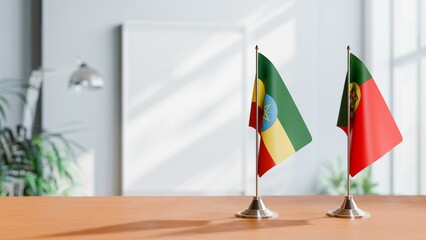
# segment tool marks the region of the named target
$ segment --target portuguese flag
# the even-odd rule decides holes
[[[256,107],[258,107],[258,131],[261,137],[259,149],[258,168],[258,174],[261,176],[274,166],[287,158],[307,144],[311,142],[312,138],[289,92],[274,65],[262,54],[258,53],[258,77],[257,81],[259,94],[258,101],[256,105],[256,88],[254,87],[249,124],[252,127],[256,129]]]
[[[350,53],[350,125],[351,129],[350,148],[350,175],[354,176],[362,170],[377,160],[397,145],[402,141],[402,136],[374,80],[365,65],[354,55]],[[347,81],[346,79],[339,113],[337,125],[339,127],[347,133],[348,132],[347,89]]]

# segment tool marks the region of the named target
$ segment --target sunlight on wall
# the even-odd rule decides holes
[[[420,36],[421,43],[421,47],[426,47],[426,14],[421,14],[420,19],[421,23],[419,24],[421,25],[423,29],[421,31]],[[420,1],[420,12],[422,13],[426,13],[426,2],[424,1]]]
[[[216,33],[212,34],[206,41],[200,44],[197,48],[192,51],[189,51],[187,56],[179,62],[172,72],[172,77],[176,79],[182,78],[188,76],[188,75],[209,63],[209,61],[217,55],[223,53],[231,48],[232,49],[239,48],[235,46],[242,45],[241,43],[242,39],[240,34],[235,32],[235,29],[228,32]],[[208,27],[206,27],[208,32]],[[220,26],[217,27],[221,28]]]
[[[396,58],[412,52],[416,50],[417,42],[417,28],[418,28],[416,4],[418,0],[395,0],[394,12],[395,16],[394,22],[395,26],[394,37],[394,57]]]
[[[425,155],[424,146],[425,136],[423,124],[426,110],[424,106],[426,89],[424,83],[424,76],[421,71],[422,66],[421,59],[425,52],[421,48],[424,40],[423,36],[426,32],[425,17],[421,13],[425,6],[424,1],[408,0],[409,1],[395,0],[389,1],[381,0],[368,3],[370,13],[367,17],[367,21],[373,23],[367,27],[367,51],[369,60],[373,62],[372,73],[377,72],[378,85],[382,84],[383,94],[387,101],[403,137],[402,143],[395,147],[392,154],[385,155],[386,160],[374,165],[373,170],[374,178],[379,184],[379,194],[424,194],[426,190],[426,180],[423,176],[426,169],[422,163]]]
[[[247,15],[247,17],[241,20],[240,24],[247,26],[249,31],[253,31],[268,25],[270,22],[282,17],[286,14],[293,8],[295,3],[294,0],[289,0],[287,1],[274,1],[264,2],[260,5],[251,13]]]
[[[417,168],[417,161],[418,157],[417,150],[417,140],[418,136],[417,121],[418,117],[417,86],[416,82],[417,76],[416,65],[414,61],[396,68],[395,71],[395,78],[394,82],[395,86],[394,99],[394,116],[403,137],[403,141],[398,148],[394,150],[395,159],[399,159],[395,163],[395,194],[416,194],[417,190],[417,171],[412,170]]]
[[[139,30],[130,25],[124,27],[123,54],[124,97],[123,185],[123,194],[128,195],[242,194],[249,195],[254,194],[255,160],[255,133],[247,126],[255,68],[255,56],[254,45],[259,44],[261,53],[271,60],[279,71],[313,134],[318,132],[318,124],[324,129],[321,141],[334,142],[334,135],[327,134],[328,129],[336,130],[334,115],[331,124],[326,120],[318,120],[321,109],[332,101],[336,106],[334,111],[326,111],[329,116],[338,110],[338,101],[334,101],[332,94],[317,102],[321,92],[335,90],[340,101],[341,87],[333,83],[342,81],[339,72],[344,72],[344,61],[340,63],[334,55],[329,55],[329,48],[335,48],[335,43],[346,47],[348,39],[356,38],[355,46],[360,47],[358,30],[350,30],[343,24],[334,23],[335,19],[317,23],[322,10],[314,0],[302,2],[287,0],[263,2],[259,4],[250,3],[253,7],[231,20],[223,20],[218,16],[209,22],[196,21],[185,26],[185,22],[143,22]],[[344,143],[319,145],[315,137],[313,143],[272,169],[262,177],[260,193],[265,194],[302,194],[313,193],[318,181],[318,173],[323,157],[334,158]],[[317,27],[325,30],[324,35],[335,32],[333,39],[319,38]],[[338,68],[340,71],[317,71],[323,67]],[[352,17],[350,25],[359,26]],[[331,22],[335,25],[329,29],[325,26]],[[306,9],[305,4],[313,5],[311,9]],[[346,8],[345,3],[335,8]],[[341,35],[340,30],[348,31]],[[334,11],[324,7],[330,13]],[[320,57],[319,53],[328,53]],[[336,19],[347,16],[339,15]]]
[[[294,56],[296,48],[296,19],[291,19],[283,23],[272,30],[261,36],[258,41],[264,47],[263,51],[267,53],[268,58],[273,59],[275,64],[277,68],[281,69],[286,70],[283,66],[285,66]],[[270,46],[274,46],[272,50]],[[291,81],[289,78],[288,80],[285,81]]]

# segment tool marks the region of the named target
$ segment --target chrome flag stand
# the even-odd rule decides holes
[[[259,219],[264,218],[274,218],[278,216],[278,214],[268,209],[263,202],[258,192],[258,183],[259,179],[258,172],[258,163],[259,157],[258,159],[259,149],[259,133],[258,128],[259,130],[258,121],[258,105],[256,108],[256,196],[254,196],[252,201],[248,208],[236,213],[236,217],[245,218],[255,218]],[[256,52],[256,67],[255,82],[256,102],[256,106],[258,101],[258,48],[257,44],[255,48]]]
[[[351,110],[350,105],[351,107],[350,84],[350,48],[348,45],[347,50],[347,67],[348,71],[347,76],[347,91],[348,95],[347,118],[348,118],[347,125],[347,136],[348,134],[347,148],[347,194],[341,206],[334,210],[326,212],[329,217],[349,218],[353,219],[358,218],[367,218],[371,215],[369,213],[362,210],[357,206],[353,197],[350,193],[350,157],[351,135],[350,121],[351,117]]]
[[[327,212],[327,215],[331,217],[348,218],[354,219],[357,218],[367,218],[371,215],[369,213],[362,210],[357,206],[354,200],[352,195],[347,195],[344,200],[341,206],[338,208],[334,210]]]
[[[258,218],[256,219],[265,218],[275,218],[279,215],[277,213],[270,210],[266,207],[262,200],[260,196],[256,195],[253,199],[249,207],[246,209],[237,213],[236,216],[242,218]]]

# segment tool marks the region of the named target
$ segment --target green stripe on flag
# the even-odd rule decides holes
[[[356,82],[359,86],[366,81],[372,78],[371,74],[359,58],[352,54],[350,54],[350,60],[351,82]]]
[[[278,118],[283,126],[293,146],[296,151],[300,149],[312,140],[312,138],[307,127],[294,102],[289,92],[275,67],[266,57],[259,53],[258,56],[258,78],[265,84],[265,93],[270,95],[275,101],[279,110],[283,109],[282,111],[278,111]]]
[[[345,81],[342,98],[341,101],[338,118],[337,125],[337,126],[342,127],[347,127],[348,125],[348,120],[347,107],[348,103],[347,84],[347,77],[346,75]]]
[[[356,82],[359,86],[368,80],[372,78],[371,74],[361,60],[353,54],[351,52],[350,57],[350,63],[351,83]],[[347,73],[346,75],[345,82],[339,112],[337,124],[337,126],[343,127],[347,126],[347,107],[348,103],[347,92]],[[361,96],[362,98],[362,94],[361,92]]]

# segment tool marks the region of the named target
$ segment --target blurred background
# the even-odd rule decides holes
[[[362,59],[371,72],[396,120],[404,139],[401,144],[352,181],[355,194],[426,194],[425,136],[426,103],[426,4],[423,0],[318,0],[252,0],[214,1],[176,0],[0,0],[0,99],[3,118],[1,123],[3,140],[1,149],[3,195],[254,195],[255,163],[255,131],[248,127],[248,117],[255,71],[255,44],[274,63],[293,97],[313,137],[313,141],[294,155],[269,171],[260,180],[260,194],[267,195],[341,194],[344,190],[346,162],[346,136],[336,125],[346,69],[346,46],[350,45],[353,53]],[[73,65],[77,59],[83,60],[101,76],[106,85],[95,91],[75,91],[69,88]],[[15,126],[25,123],[26,106],[32,106],[30,111],[35,120],[33,133],[21,134]],[[42,79],[39,98],[33,96],[38,90],[29,79],[38,67],[51,68],[54,74],[43,72],[37,79]]]

